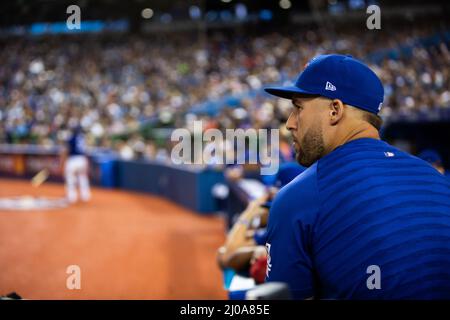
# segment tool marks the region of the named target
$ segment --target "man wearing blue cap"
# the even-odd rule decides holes
[[[450,183],[426,162],[401,151],[381,140],[378,132],[382,121],[377,115],[381,108],[384,94],[382,83],[373,71],[361,62],[349,56],[332,54],[318,56],[310,61],[293,86],[265,88],[269,94],[292,100],[293,110],[286,125],[292,134],[298,163],[309,168],[281,190],[275,198],[270,210],[267,237],[268,263],[266,281],[287,282],[294,298],[347,299],[450,299]]]
[[[445,169],[443,165],[442,159],[440,155],[436,150],[432,149],[427,149],[418,154],[419,158],[429,163],[440,173],[444,175],[445,175]]]

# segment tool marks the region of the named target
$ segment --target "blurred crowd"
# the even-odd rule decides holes
[[[421,27],[380,33],[366,31],[358,34],[353,30],[336,33],[320,29],[301,31],[291,34],[282,31],[254,35],[220,32],[209,34],[207,38],[194,34],[176,34],[168,36],[121,35],[57,36],[42,38],[13,38],[1,40],[0,93],[0,143],[28,143],[46,145],[55,145],[66,139],[70,129],[80,125],[86,133],[89,146],[109,148],[116,151],[124,160],[139,157],[167,159],[170,145],[166,140],[143,134],[139,130],[142,123],[151,123],[153,128],[190,128],[194,120],[203,120],[204,128],[279,128],[289,115],[291,105],[289,101],[275,100],[260,92],[263,85],[293,81],[308,60],[315,55],[332,52],[349,54],[366,61],[381,78],[385,86],[385,100],[382,117],[389,120],[398,117],[416,117],[422,113],[432,114],[437,110],[450,107],[450,55],[449,48],[443,37],[428,46],[417,40],[427,37],[436,36],[438,29]],[[226,96],[239,97],[232,106],[225,107],[214,113],[192,113],[191,108],[206,101],[217,101]],[[258,93],[249,97],[248,92]]]

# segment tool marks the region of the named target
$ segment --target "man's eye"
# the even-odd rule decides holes
[[[303,106],[300,104],[298,104],[294,102],[292,102],[293,107],[298,111],[299,111],[303,110]]]

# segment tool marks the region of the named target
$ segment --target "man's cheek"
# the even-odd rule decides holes
[[[305,131],[303,127],[301,127],[297,132],[297,141],[301,144],[303,141]]]

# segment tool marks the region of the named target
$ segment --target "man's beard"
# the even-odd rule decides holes
[[[323,156],[325,147],[324,146],[324,142],[322,134],[322,129],[319,124],[312,127],[307,131],[302,140],[301,143],[297,143],[299,149],[296,154],[296,159],[302,166],[307,167],[311,166],[315,162]]]

